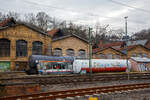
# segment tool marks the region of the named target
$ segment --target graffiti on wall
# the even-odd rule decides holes
[[[10,62],[0,62],[0,71],[6,71],[10,70]]]
[[[138,66],[139,71],[149,71],[148,66],[150,64],[146,63],[139,63]]]

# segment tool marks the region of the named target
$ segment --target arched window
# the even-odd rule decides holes
[[[6,57],[10,56],[10,40],[6,39],[0,39],[0,57]]]
[[[147,57],[149,56],[145,53],[144,52],[143,57]]]
[[[136,53],[132,53],[131,55],[132,57],[136,57]]]
[[[114,59],[120,59],[122,57],[118,54],[115,54],[114,57]]]
[[[81,49],[78,51],[78,57],[81,58],[85,58],[86,56],[85,50]]]
[[[107,54],[107,59],[112,59],[112,54],[110,53],[111,54]]]
[[[100,59],[105,59],[105,54],[101,54],[99,55]]]
[[[57,56],[62,56],[62,49],[58,48],[55,48],[54,50],[54,54],[52,55]]]
[[[17,40],[16,43],[16,56],[19,57],[23,57],[27,56],[27,42],[24,40]]]
[[[41,55],[42,53],[42,44],[44,43],[37,41],[36,41],[32,43],[32,54],[35,55]]]
[[[66,51],[66,55],[69,56],[74,56],[74,50],[72,49],[67,49]]]
[[[138,53],[137,57],[138,55],[138,57],[142,57],[142,53]]]

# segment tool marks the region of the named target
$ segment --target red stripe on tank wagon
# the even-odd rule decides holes
[[[109,67],[105,68],[92,68],[92,72],[109,72],[112,71],[110,72],[121,71],[125,71],[126,69],[126,67]],[[81,70],[87,70],[85,71],[89,72],[90,68],[81,68]]]

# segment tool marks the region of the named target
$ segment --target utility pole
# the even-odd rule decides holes
[[[129,75],[129,71],[128,58],[128,50],[127,46],[128,48],[127,43],[128,42],[127,35],[127,20],[128,16],[124,17],[125,19],[125,33],[126,37],[125,35],[126,39],[125,37],[126,45],[126,60],[127,68],[128,80],[130,79]]]
[[[92,43],[91,38],[91,32],[92,28],[89,27],[89,71],[91,76],[92,72],[92,64],[91,60],[92,56],[92,45],[91,41]]]

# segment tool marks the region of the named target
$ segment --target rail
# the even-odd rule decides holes
[[[68,90],[64,91],[48,92],[36,94],[26,95],[17,96],[5,97],[1,97],[0,100],[48,100],[46,99],[51,100],[55,100],[57,98],[64,98],[69,97],[82,96],[87,95],[98,94],[112,92],[120,91],[124,91],[145,88],[150,88],[150,83],[142,83],[138,84],[133,84],[117,85],[112,86],[96,87],[92,88],[78,89]]]
[[[20,82],[21,85],[21,83],[23,84],[32,82],[30,83],[36,83],[41,85],[52,84],[59,84],[72,83],[87,82],[93,82],[104,81],[102,82],[107,81],[114,81],[123,80],[127,80],[127,74],[99,74],[101,75],[98,74],[90,76],[88,75],[81,75],[65,76],[44,76],[46,77],[42,76],[27,77],[19,78],[0,78],[0,82],[1,84],[10,85],[16,84],[16,82]],[[143,73],[141,74],[132,74],[130,75],[130,79],[133,80],[145,79],[149,80],[150,78],[150,73]]]

